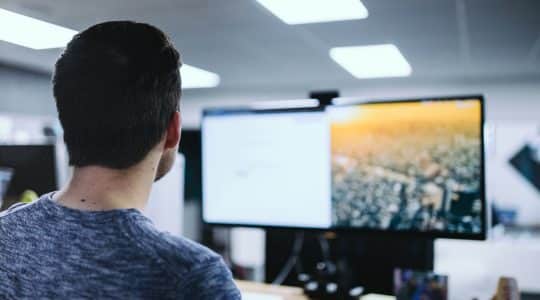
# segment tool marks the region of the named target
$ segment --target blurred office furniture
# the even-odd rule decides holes
[[[57,138],[55,142],[55,147],[56,167],[57,173],[56,177],[58,182],[58,187],[60,188],[68,183],[72,175],[73,167],[69,166],[69,157],[67,151],[66,145],[61,138]]]
[[[244,271],[243,278],[260,282],[264,281],[265,253],[265,231],[261,229],[236,227],[231,229],[231,262],[236,266]]]
[[[1,167],[0,168],[0,207],[2,207],[3,200],[8,188],[10,183],[13,176],[13,170],[9,168]]]
[[[195,241],[201,242],[203,234],[203,224],[200,217],[201,213],[200,205],[200,201],[186,201],[184,197],[184,202],[183,227],[183,236],[192,240]]]
[[[59,186],[59,180],[58,176],[60,167],[58,163],[56,144],[31,144],[29,145],[0,145],[0,166],[11,169],[13,174],[4,197],[4,202],[2,205],[2,210],[7,208],[18,201],[25,191],[30,190],[40,195],[57,190]]]
[[[203,224],[201,218],[202,176],[201,178],[201,137],[200,130],[187,128],[182,130],[182,134],[179,148],[179,152],[184,156],[185,160],[184,189],[184,209],[183,236],[192,240],[201,242],[203,239]]]
[[[56,118],[49,116],[30,115],[7,113],[0,113],[0,160],[0,168],[4,161],[8,164],[16,164],[20,170],[13,170],[15,176],[12,180],[11,187],[6,196],[9,200],[0,207],[5,208],[15,201],[24,191],[24,186],[29,190],[35,192],[39,195],[55,190],[66,183],[70,175],[70,171],[66,149],[61,137],[62,135],[60,125]],[[41,162],[36,156],[41,156]]]
[[[434,269],[437,273],[449,275],[449,300],[456,300],[477,298],[478,299],[491,299],[500,276],[506,276],[515,278],[519,284],[520,291],[525,294],[540,295],[540,283],[538,276],[540,269],[540,231],[521,230],[514,232],[504,232],[498,227],[491,238],[485,242],[449,240],[442,239],[435,242],[435,260]],[[537,295],[536,297],[531,299],[540,299]]]
[[[61,136],[58,123],[54,117],[30,115],[0,113],[0,144],[24,145],[35,144],[50,144],[55,142],[58,136]]]
[[[496,293],[494,297],[493,296],[493,300],[520,300],[520,299],[519,289],[517,281],[513,278],[503,277],[499,279],[499,280]]]
[[[184,188],[184,172],[185,161],[183,155],[177,153],[177,157],[170,171],[160,180],[154,183],[147,206],[144,213],[155,225],[160,230],[167,231],[172,234],[177,236],[181,236],[183,231]]]
[[[185,157],[185,168],[184,185],[185,189],[184,193],[184,197],[186,201],[200,202],[202,197],[201,154],[201,134],[200,130],[188,129],[183,129],[179,148],[179,152]]]

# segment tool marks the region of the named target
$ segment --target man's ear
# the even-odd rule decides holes
[[[181,135],[181,117],[180,112],[175,112],[172,117],[168,127],[167,130],[166,134],[165,145],[164,144],[165,149],[168,149],[177,147],[180,141]]]

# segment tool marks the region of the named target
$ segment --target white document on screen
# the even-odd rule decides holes
[[[330,182],[330,165],[329,130],[324,113],[302,113],[296,112],[260,115],[224,116],[206,117],[203,124],[203,175],[204,219],[209,222],[233,224],[249,224],[277,226],[328,228],[331,223]]]

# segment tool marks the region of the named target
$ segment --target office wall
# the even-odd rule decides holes
[[[0,65],[0,113],[26,114],[33,115],[41,115],[54,116],[56,115],[50,80],[50,75],[46,74],[28,71],[6,66]]]
[[[369,81],[359,81],[358,87],[345,87],[340,89],[341,96],[370,100],[395,98],[400,100],[405,98],[473,94],[484,94],[487,100],[486,111],[488,121],[499,120],[540,120],[540,81],[506,81],[476,82],[460,82],[400,83],[395,81],[391,83],[377,83]],[[304,89],[290,88],[276,89],[260,88],[252,90],[210,90],[186,91],[183,100],[183,113],[185,126],[192,127],[198,127],[200,122],[200,113],[202,108],[210,106],[232,106],[246,104],[252,101],[261,101],[281,99],[293,99],[306,98],[309,88]]]
[[[540,81],[522,80],[501,80],[485,82],[479,81],[457,81],[453,82],[445,81],[432,82],[391,80],[362,81],[355,87],[340,87],[336,85],[340,90],[343,97],[353,97],[363,99],[377,99],[438,96],[482,93],[487,97],[487,120],[540,120]],[[56,116],[50,80],[50,74],[37,73],[0,65],[0,112],[22,114]],[[291,87],[275,88],[261,87],[237,89],[203,89],[185,90],[182,101],[184,122],[185,127],[192,128],[198,127],[200,123],[200,113],[204,107],[241,105],[256,101],[306,98],[309,90],[333,88],[332,84],[315,88],[311,87],[299,88]]]

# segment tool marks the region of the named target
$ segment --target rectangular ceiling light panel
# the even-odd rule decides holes
[[[65,47],[77,32],[73,30],[43,21],[6,10],[0,8],[0,40],[21,46],[37,50]],[[184,88],[209,88],[218,86],[220,81],[219,75],[199,68],[188,65],[183,65],[180,70],[182,77],[182,84]]]
[[[65,47],[67,44],[77,32],[73,30],[33,18],[19,14],[0,8],[0,40],[14,44],[37,50],[55,48]]]
[[[337,21],[363,19],[368,17],[368,12],[366,8],[360,0],[257,0],[259,3],[284,22],[291,25],[298,24],[316,23]]]
[[[391,44],[384,44],[380,45],[358,46],[332,48],[329,54],[332,59],[355,77],[360,79],[373,78],[396,77],[403,77],[410,76],[412,72],[412,68],[406,59],[395,45]]]
[[[195,88],[210,88],[218,86],[220,82],[220,78],[218,74],[201,69],[187,64],[183,64],[180,69],[182,84],[182,88],[186,89]]]

